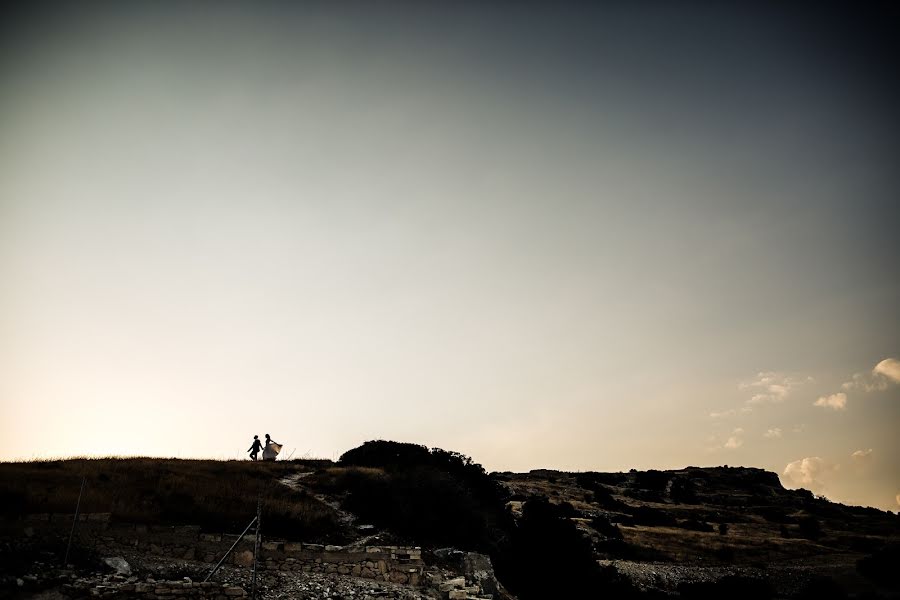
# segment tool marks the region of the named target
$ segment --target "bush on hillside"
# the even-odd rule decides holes
[[[840,584],[830,577],[820,576],[814,576],[804,585],[796,596],[796,600],[847,600],[848,594]]]
[[[857,570],[866,577],[884,586],[895,589],[900,589],[900,576],[897,571],[897,566],[900,562],[900,543],[893,543],[857,561]]]
[[[340,465],[346,466],[381,467],[379,468],[396,467],[420,466],[431,463],[430,451],[426,446],[417,444],[396,442],[382,440],[366,441],[363,445],[343,453],[338,461]]]
[[[704,532],[713,532],[715,529],[712,524],[695,518],[687,518],[689,519],[684,519],[677,522],[677,526],[680,528],[693,531]],[[727,524],[724,533],[720,531],[721,534],[727,533]]]
[[[482,466],[463,454],[436,448],[430,450],[423,445],[378,440],[368,442],[343,454],[338,461],[341,466],[379,467],[392,474],[412,468],[423,468],[444,473],[466,484],[473,496],[484,502],[493,502],[504,498],[506,494],[501,485],[487,474]]]
[[[671,477],[670,473],[651,469],[651,470],[636,473],[633,486],[638,489],[661,493],[665,490]]]
[[[449,546],[489,553],[499,580],[522,600],[533,600],[565,596],[581,598],[603,597],[604,590],[614,590],[617,597],[626,597],[630,587],[601,570],[594,559],[590,540],[583,536],[569,517],[577,515],[577,510],[568,503],[552,504],[545,498],[530,498],[525,501],[521,518],[517,523],[506,507],[507,495],[504,489],[477,464],[464,455],[421,446],[376,440],[347,452],[340,459],[341,468],[319,474],[319,483],[346,491],[345,506],[365,520],[387,528],[422,545]],[[548,573],[565,573],[564,577],[548,577]]]
[[[673,479],[670,491],[670,497],[674,502],[684,504],[693,504],[698,502],[697,493],[697,486],[692,480],[684,477],[677,477]]]
[[[628,507],[624,503],[614,498],[612,494],[606,486],[599,481],[596,473],[578,473],[575,478],[577,485],[582,488],[591,492],[590,502],[598,504],[602,508],[610,510],[621,510]]]
[[[565,516],[565,510],[541,497],[534,497],[523,504],[523,514],[511,536],[508,551],[495,561],[495,568],[506,586],[522,600],[543,600],[547,598],[598,598],[607,597],[624,598],[633,592],[628,582],[618,579],[615,573],[601,569],[594,559],[590,541],[579,532],[573,522]]]
[[[812,540],[818,540],[822,535],[822,529],[820,521],[816,518],[812,516],[807,516],[799,519],[798,526],[798,532],[801,537]]]
[[[609,518],[603,515],[599,515],[592,518],[591,523],[591,527],[599,534],[605,538],[609,539],[622,540],[624,539],[621,531],[615,523],[611,522]]]
[[[794,522],[794,519],[789,516],[792,511],[792,509],[788,507],[776,506],[761,506],[754,509],[757,513],[769,522],[781,524],[785,524]]]
[[[368,442],[342,455],[339,462],[343,469],[335,471],[342,480],[333,487],[346,493],[344,506],[365,521],[383,527],[424,545],[449,546],[490,553],[496,552],[496,543],[512,525],[511,517],[505,510],[506,494],[502,487],[488,475],[482,467],[464,455],[435,448],[430,450],[424,446],[379,440]]]

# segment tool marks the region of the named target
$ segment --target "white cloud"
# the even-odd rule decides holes
[[[786,486],[796,488],[801,486],[819,494],[825,487],[825,483],[829,475],[838,469],[838,465],[833,465],[819,457],[807,457],[790,463],[785,467],[781,479]]]
[[[724,444],[724,448],[729,449],[735,449],[739,447],[743,444],[743,440],[742,440],[736,436],[730,436]]]
[[[772,371],[767,372],[760,372],[753,380],[740,383],[738,387],[742,390],[749,390],[753,392],[752,396],[747,400],[747,404],[779,403],[784,401],[796,387],[813,381],[812,377],[798,377]]]
[[[852,376],[851,380],[843,383],[841,387],[846,391],[859,390],[866,392],[883,391],[887,389],[891,383],[900,383],[900,360],[893,358],[888,358],[881,361],[868,373],[857,373]]]
[[[900,383],[900,360],[893,358],[887,358],[878,363],[873,369],[873,373],[876,374],[881,375],[889,379],[895,383]]]
[[[769,428],[764,434],[763,432],[763,437],[770,439],[777,439],[782,437],[783,433],[782,429],[777,427]]]
[[[714,411],[709,413],[709,418],[717,419],[726,417],[733,416],[738,413],[736,409],[729,409],[731,410],[718,411]]]
[[[851,455],[851,461],[850,465],[852,472],[860,476],[865,476],[872,471],[875,461],[875,454],[872,448],[862,449],[854,451]]]
[[[900,493],[897,493],[895,500],[899,507],[900,505]]]
[[[861,461],[865,461],[871,459],[874,450],[871,448],[864,450],[858,450],[852,453],[851,456],[854,460]]]
[[[843,383],[841,388],[846,391],[860,390],[865,392],[880,391],[886,390],[888,386],[888,380],[884,377],[874,377],[870,374],[866,373],[857,373],[853,375],[851,380]]]
[[[743,445],[743,441],[741,437],[744,432],[743,428],[738,427],[734,429],[724,444],[724,449],[735,449]]]
[[[802,377],[774,371],[758,372],[752,380],[738,382],[738,389],[751,392],[750,397],[745,401],[746,405],[736,408],[708,412],[709,419],[721,419],[738,415],[746,415],[752,413],[755,405],[778,403],[785,401],[797,387],[815,381],[812,377]]]
[[[847,396],[845,393],[841,392],[827,396],[823,396],[819,398],[814,402],[814,406],[826,408],[830,408],[834,410],[843,410],[846,408]]]
[[[725,418],[737,415],[743,415],[751,413],[753,409],[749,406],[745,406],[738,409],[732,409],[720,411],[714,411],[709,413],[709,417],[715,419]]]

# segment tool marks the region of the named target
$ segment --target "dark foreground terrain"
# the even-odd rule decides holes
[[[346,452],[338,462],[301,460],[271,463],[161,459],[81,459],[0,464],[0,596],[11,597],[75,598],[86,597],[190,598],[212,593],[199,585],[221,553],[220,547],[203,554],[203,539],[237,538],[256,513],[257,497],[261,500],[263,520],[258,590],[266,598],[688,598],[898,598],[900,517],[888,512],[833,503],[802,490],[784,490],[775,474],[752,468],[728,467],[618,473],[568,473],[538,469],[527,474],[488,473],[466,456],[421,446],[378,441]],[[249,537],[212,579],[231,586],[229,594],[249,593],[253,543]],[[132,571],[115,573],[105,562],[115,531],[127,530],[162,536],[191,533],[199,542],[145,543],[137,532],[133,543],[114,547]],[[79,508],[81,516],[67,567],[63,560],[83,477],[86,484]],[[366,559],[367,553],[383,552],[388,566]]]

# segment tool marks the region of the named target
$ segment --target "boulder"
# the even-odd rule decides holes
[[[119,575],[130,576],[132,573],[131,567],[125,559],[117,556],[118,557],[107,557],[102,559],[103,563],[115,571],[115,573]]]
[[[498,598],[503,596],[502,587],[496,579],[490,558],[486,555],[473,552],[466,552],[451,548],[436,549],[433,554],[437,564],[463,575],[464,576],[446,581],[442,587],[443,592],[458,586],[462,587],[468,581],[478,586],[483,594],[491,594]]]
[[[463,571],[466,579],[472,582],[478,586],[484,594],[498,595],[500,590],[500,586],[496,578],[490,558],[486,555],[473,552],[467,552],[463,560]]]

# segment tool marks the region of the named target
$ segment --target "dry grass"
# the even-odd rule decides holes
[[[110,512],[115,520],[141,523],[194,524],[211,530],[232,531],[241,529],[256,512],[257,495],[261,495],[266,526],[272,534],[305,539],[327,538],[338,534],[337,520],[333,510],[309,495],[289,489],[278,482],[281,477],[300,471],[309,471],[329,465],[329,461],[256,462],[146,458],[78,458],[63,460],[41,460],[0,464],[0,511],[8,517],[31,513],[74,513],[82,478],[87,480],[80,510],[84,512]]]
[[[585,533],[600,538],[595,547],[600,556],[642,561],[670,561],[680,564],[724,564],[755,565],[784,564],[788,562],[829,560],[837,554],[864,556],[899,538],[895,515],[869,509],[843,506],[813,499],[811,495],[785,490],[773,474],[753,469],[689,468],[681,471],[663,472],[633,472],[619,474],[574,474],[555,472],[535,472],[504,477],[503,482],[518,501],[534,495],[545,496],[555,503],[569,503],[583,517],[598,514],[619,525],[625,544],[608,543],[602,530],[593,531],[591,521],[581,520],[578,525]],[[682,493],[677,497],[674,493],[676,480],[683,483]],[[720,523],[728,529],[726,535],[719,535]]]
[[[767,563],[832,553],[834,550],[803,539],[781,539],[776,529],[766,527],[733,525],[725,537],[715,532],[705,532],[686,530],[682,528],[657,526],[653,527],[644,526],[620,527],[626,542],[640,548],[653,548],[677,563],[712,563],[735,564]]]

